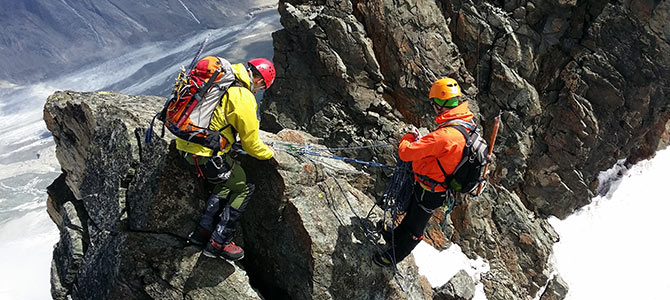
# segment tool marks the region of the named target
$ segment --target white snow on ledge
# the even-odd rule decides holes
[[[654,159],[642,161],[627,170],[622,170],[618,164],[612,169],[601,174],[605,178],[622,171],[623,177],[611,182],[612,188],[602,195],[594,198],[592,203],[563,220],[553,218],[547,219],[560,235],[561,240],[553,246],[556,270],[570,287],[566,299],[642,299],[646,300],[659,299],[667,299],[670,292],[670,280],[666,273],[670,266],[667,256],[670,251],[670,236],[667,231],[670,226],[670,199],[665,188],[670,167],[670,149],[658,151]]]
[[[426,276],[432,287],[439,287],[447,283],[458,271],[463,270],[467,272],[476,284],[474,300],[479,300],[486,299],[483,288],[483,285],[480,280],[482,274],[490,270],[490,265],[481,258],[473,260],[469,259],[462,251],[458,245],[453,244],[447,249],[443,251],[439,251],[427,243],[422,241],[414,250],[413,253],[416,264],[419,268],[419,274]]]

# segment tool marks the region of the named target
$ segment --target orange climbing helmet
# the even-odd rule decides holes
[[[462,94],[459,86],[456,80],[447,77],[436,80],[432,85],[430,89],[429,95],[429,99],[438,106],[443,107],[456,107]]]

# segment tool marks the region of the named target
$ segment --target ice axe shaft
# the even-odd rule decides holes
[[[491,157],[494,146],[498,131],[500,123],[500,115],[499,115],[494,119],[494,123],[493,127],[489,144],[488,156],[489,158]],[[487,174],[489,165],[490,164],[488,161],[484,168],[483,175],[483,179],[485,179]],[[480,183],[477,191],[477,195],[478,195],[482,192],[484,185],[483,183]]]

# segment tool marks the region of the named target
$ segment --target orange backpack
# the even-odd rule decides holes
[[[187,74],[186,70],[182,67],[171,96],[164,109],[159,115],[159,120],[163,121],[167,129],[176,136],[184,140],[202,145],[217,152],[225,148],[229,141],[219,132],[229,126],[214,130],[208,128],[214,111],[231,85],[241,86],[237,80],[230,63],[221,57],[207,56],[199,61],[193,70]]]

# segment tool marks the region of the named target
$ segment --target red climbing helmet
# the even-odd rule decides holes
[[[263,58],[256,58],[248,61],[248,66],[253,68],[258,71],[258,72],[262,77],[265,83],[265,89],[269,88],[275,80],[276,73],[275,68],[272,62],[267,59]]]

